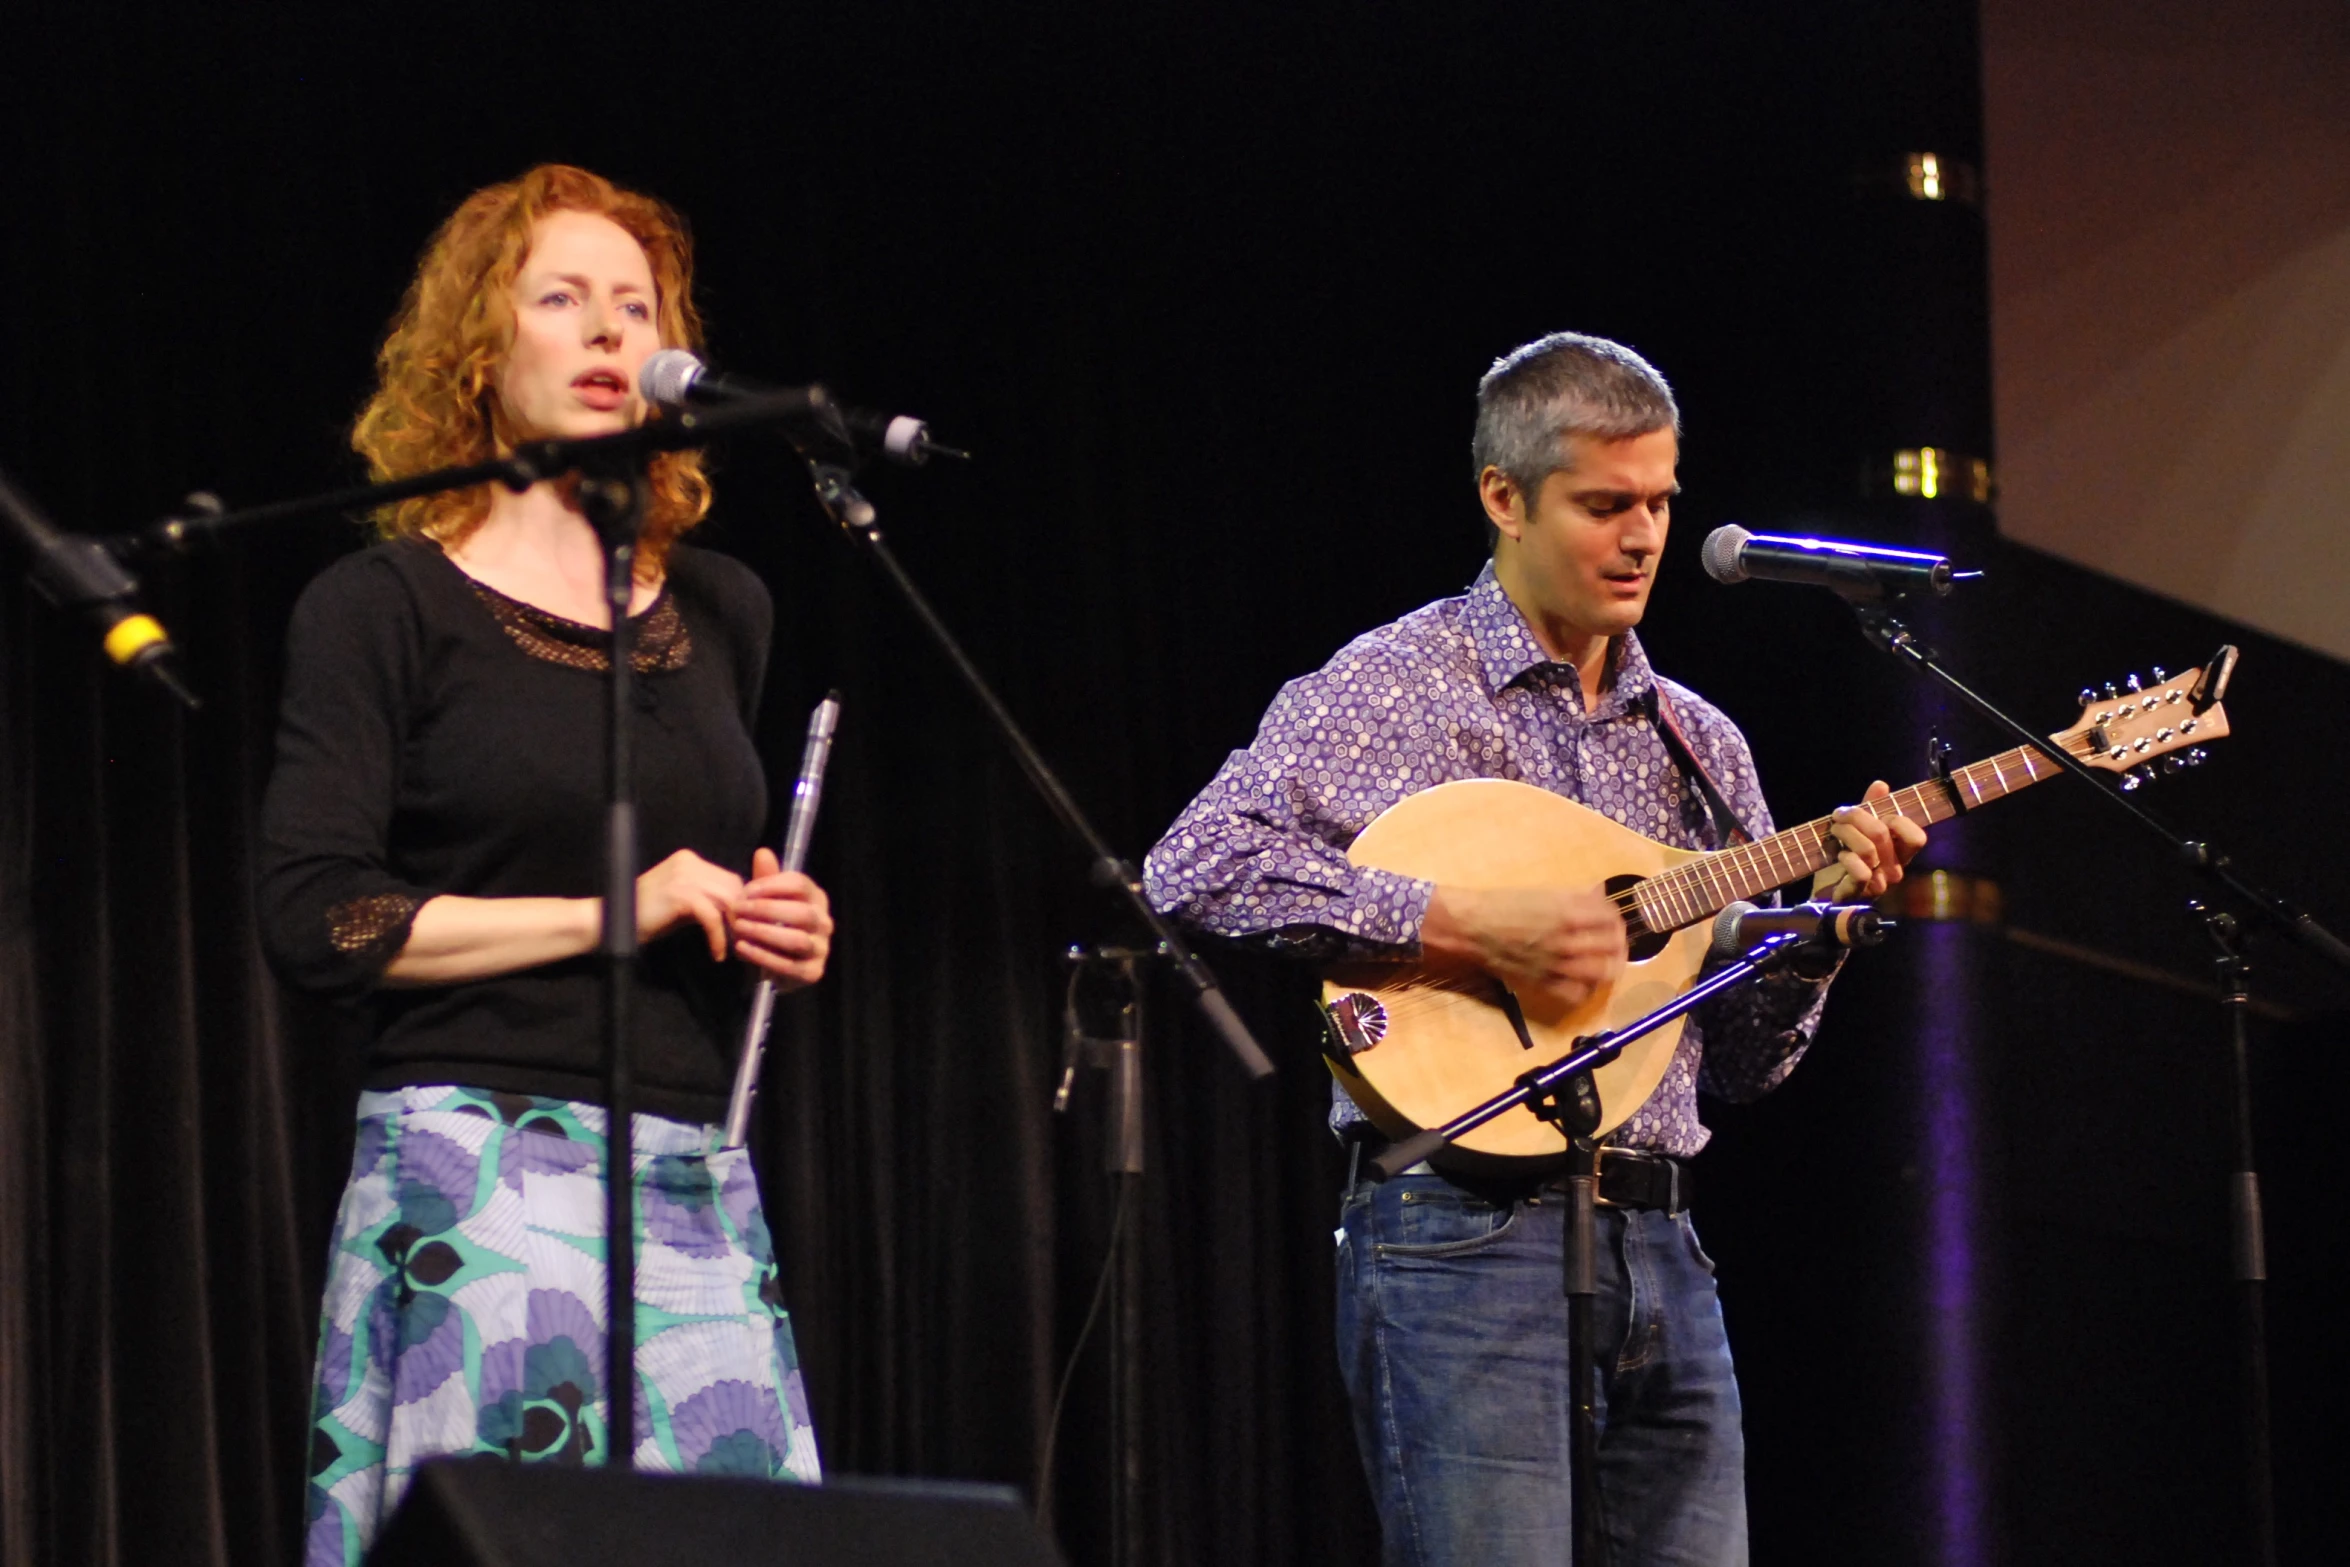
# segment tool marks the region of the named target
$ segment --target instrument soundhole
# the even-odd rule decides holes
[[[1670,941],[1670,933],[1660,934],[1650,931],[1630,896],[1645,881],[1643,877],[1626,874],[1610,878],[1604,883],[1603,892],[1623,906],[1628,935],[1630,960],[1636,962],[1648,960],[1663,952]]]
[[[1341,1044],[1350,1055],[1370,1050],[1384,1038],[1389,1026],[1388,1014],[1382,1003],[1372,994],[1357,991],[1346,994],[1326,1006],[1332,1029]]]

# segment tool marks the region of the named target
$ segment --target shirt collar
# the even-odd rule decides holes
[[[1464,600],[1463,618],[1490,694],[1497,695],[1533,671],[1561,671],[1569,681],[1577,678],[1571,667],[1551,659],[1540,647],[1522,613],[1499,584],[1493,563],[1487,561]],[[1635,704],[1644,704],[1655,684],[1654,676],[1636,633],[1626,632],[1613,647],[1613,677],[1592,718],[1613,718]]]

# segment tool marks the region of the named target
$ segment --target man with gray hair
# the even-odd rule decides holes
[[[1735,826],[1762,836],[1771,826],[1745,739],[1718,708],[1653,672],[1636,635],[1667,535],[1678,458],[1679,412],[1665,379],[1632,349],[1600,338],[1559,332],[1505,355],[1480,382],[1473,454],[1493,558],[1467,590],[1364,635],[1278,695],[1251,746],[1235,753],[1146,859],[1152,901],[1196,929],[1318,959],[1399,959],[1493,975],[1516,994],[1572,1007],[1615,978],[1626,960],[1626,926],[1598,887],[1494,889],[1435,883],[1351,863],[1346,848],[1373,819],[1408,793],[1460,778],[1509,778],[1551,789],[1658,841],[1717,849]],[[1331,1124],[1354,1149],[1338,1238],[1338,1351],[1390,1567],[1506,1567],[1563,1560],[1570,1531],[1560,1176],[1482,1182],[1420,1165],[1382,1182],[1369,1162],[1385,1143],[1339,1088]],[[1747,1560],[1740,1409],[1713,1274],[1685,1210],[1687,1160],[1706,1143],[1696,1092],[1748,1100],[1785,1079],[1814,1031],[1826,983],[1785,971],[1696,1011],[1657,1090],[1606,1139],[1601,1162],[1596,1322],[1601,1522],[1615,1566]],[[1849,808],[1836,814],[1841,859],[1816,877],[1812,894],[1842,901],[1881,894],[1926,839],[1916,825]]]

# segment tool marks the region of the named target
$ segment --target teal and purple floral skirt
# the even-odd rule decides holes
[[[446,1454],[504,1454],[517,1460],[596,1465],[606,1460],[604,1110],[596,1105],[435,1085],[362,1094],[352,1176],[342,1201],[326,1287],[316,1385],[306,1563],[358,1564],[422,1460]],[[718,1129],[638,1114],[634,1119],[637,1323],[636,1468],[816,1481],[820,1475],[815,1437],[752,1170],[744,1150],[717,1151]]]

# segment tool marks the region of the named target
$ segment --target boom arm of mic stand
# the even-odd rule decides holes
[[[610,471],[661,452],[703,446],[722,435],[749,428],[823,419],[833,407],[829,392],[819,384],[708,409],[695,409],[604,436],[527,442],[508,457],[432,471],[382,483],[353,486],[239,510],[201,509],[107,541],[109,552],[124,558],[174,555],[255,526],[373,509],[418,496],[497,482],[519,493],[540,481],[578,471]]]
[[[1093,881],[1122,895],[1190,989],[1199,1008],[1254,1080],[1270,1076],[1275,1068],[1222,991],[1212,972],[1186,945],[1172,923],[1149,904],[1137,869],[1118,855],[1099,834],[941,618],[886,545],[872,505],[854,488],[847,470],[821,460],[808,463],[818,497],[831,519],[866,550],[994,723],[1024,774],[1055,816],[1091,857]]]
[[[1477,1106],[1441,1126],[1425,1130],[1386,1149],[1372,1161],[1387,1178],[1440,1152],[1444,1147],[1508,1111],[1549,1093],[1577,1075],[1611,1063],[1629,1044],[1721,994],[1751,982],[1777,967],[1801,939],[1790,932],[1772,933],[1735,962],[1718,969],[1677,998],[1622,1029],[1578,1039],[1567,1057],[1524,1074],[1513,1088]]]
[[[2238,875],[2229,857],[2209,842],[2185,839],[2156,817],[2101,782],[2095,772],[2059,746],[2054,746],[1956,677],[1889,607],[1856,603],[1853,610],[1869,643],[1937,680],[1982,715],[2087,784],[2103,800],[2164,841],[2181,863],[2202,873],[2242,899],[2294,942],[2350,971],[2350,946],[2306,912]]]

